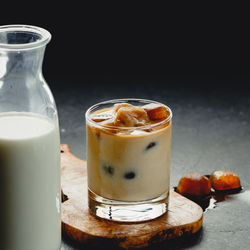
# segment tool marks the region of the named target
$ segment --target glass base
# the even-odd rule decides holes
[[[95,194],[90,190],[88,190],[88,198],[89,208],[92,213],[97,216],[106,219],[114,221],[125,222],[140,222],[154,219],[162,215],[167,212],[169,193],[168,191],[155,199],[137,202],[128,202],[118,201],[107,199]]]

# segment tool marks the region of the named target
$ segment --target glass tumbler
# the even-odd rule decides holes
[[[43,28],[26,25],[6,25],[0,27],[0,195],[1,199],[0,214],[0,248],[4,250],[53,250],[60,249],[61,241],[61,231],[60,208],[61,201],[60,184],[60,145],[58,115],[54,98],[42,74],[42,63],[46,45],[51,40],[51,34]]]
[[[167,211],[169,191],[170,161],[171,141],[172,113],[169,107],[154,101],[141,99],[118,99],[99,103],[89,108],[86,113],[87,153],[88,195],[89,209],[96,216],[110,220],[129,222],[136,222],[149,220],[160,216]],[[115,116],[111,108],[115,105],[123,104],[138,107],[150,104],[160,105],[165,107],[169,114],[167,118],[155,123],[141,126],[115,126],[101,121],[109,116]],[[93,119],[94,115],[99,115],[100,119]]]

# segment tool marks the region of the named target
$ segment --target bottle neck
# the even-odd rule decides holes
[[[43,47],[35,48],[30,50],[10,51],[0,51],[1,70],[0,74],[0,78],[4,78],[10,76],[16,76],[25,75],[30,77],[34,76],[35,77],[40,74],[42,73],[42,66],[45,48],[45,46],[41,46]]]

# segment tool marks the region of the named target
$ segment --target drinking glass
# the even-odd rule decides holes
[[[162,215],[167,211],[169,192],[170,162],[171,140],[172,113],[169,107],[155,101],[140,99],[118,99],[102,102],[94,105],[87,110],[86,115],[87,147],[88,196],[89,198],[89,209],[96,216],[110,220],[132,222],[143,221],[153,219]],[[103,110],[109,112],[113,106],[121,103],[126,103],[137,107],[141,107],[148,104],[164,105],[170,115],[165,119],[155,123],[143,126],[131,127],[118,127],[95,121],[92,117],[96,114],[100,114]]]

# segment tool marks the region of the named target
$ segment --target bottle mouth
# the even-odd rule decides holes
[[[43,46],[47,44],[51,39],[51,33],[46,30],[42,28],[36,26],[28,25],[2,25],[4,26],[0,26],[0,51],[1,49],[10,50],[24,50],[31,49]]]

